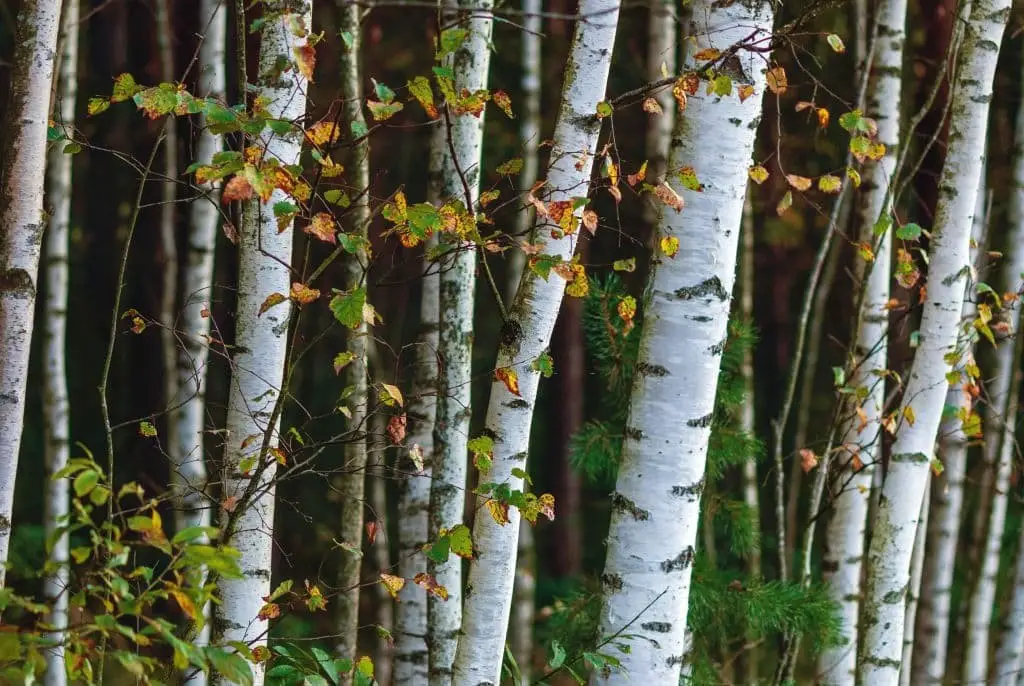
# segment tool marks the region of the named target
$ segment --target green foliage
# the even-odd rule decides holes
[[[352,673],[352,683],[356,686],[369,686],[373,685],[374,665],[369,657],[364,656],[354,663],[351,659],[334,657],[321,647],[314,645],[306,647],[293,643],[283,643],[273,646],[271,663],[266,675],[268,684],[275,686],[289,686],[301,684],[312,686],[326,686],[339,684],[343,676]]]

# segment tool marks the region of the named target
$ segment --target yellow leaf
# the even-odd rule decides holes
[[[839,192],[841,188],[841,182],[840,178],[833,175],[824,175],[818,179],[818,188],[823,192],[831,194],[834,194]]]
[[[384,573],[380,573],[380,581],[392,597],[396,598],[406,583],[406,579],[402,577],[392,575]]]
[[[642,103],[642,109],[649,114],[663,114],[663,109],[656,99],[648,97]]]
[[[769,70],[766,75],[768,88],[776,95],[781,95],[785,93],[788,87],[788,83],[786,73],[784,67],[778,66]]]
[[[495,372],[495,379],[504,383],[509,392],[517,396],[521,397],[518,380],[518,376],[515,370],[511,368],[498,368]]]
[[[693,55],[693,59],[702,61],[706,61],[718,59],[721,55],[721,51],[714,48],[706,48],[697,52]]]
[[[404,399],[402,393],[396,386],[385,383],[381,383],[383,390],[381,396],[382,400],[387,404],[395,403],[400,407],[404,407]]]
[[[310,224],[306,227],[305,232],[315,237],[321,241],[334,245],[337,243],[336,235],[337,227],[335,222],[330,213],[324,212],[320,212],[312,217]]]
[[[739,86],[738,91],[738,96],[741,103],[745,101],[748,97],[754,94],[754,87],[748,84]]]
[[[757,184],[760,185],[764,183],[769,177],[769,173],[767,169],[760,165],[756,165],[749,168],[748,173],[749,178]]]
[[[493,499],[486,500],[486,505],[494,521],[501,526],[503,526],[508,523],[509,519],[508,514],[509,506],[506,504]]]
[[[631,187],[635,187],[639,183],[645,180],[648,163],[646,159],[639,169],[636,174],[627,175],[627,182]]]
[[[315,48],[308,43],[293,48],[293,53],[298,71],[311,83],[316,62],[316,55]]]
[[[791,191],[787,191],[777,205],[776,209],[777,215],[781,216],[791,208],[792,204],[792,195]]]
[[[439,584],[434,577],[424,572],[420,572],[415,575],[414,582],[423,588],[428,592],[443,600],[447,601],[449,596],[448,592],[445,586]]]
[[[830,114],[828,110],[824,108],[818,108],[816,112],[820,128],[827,128],[830,120]]]
[[[275,292],[268,296],[261,305],[258,311],[258,317],[271,308],[287,300],[287,297],[280,293]]]
[[[850,179],[854,186],[854,188],[859,188],[861,184],[861,176],[858,171],[852,168],[847,168],[846,173],[847,177]]]
[[[320,297],[321,293],[318,289],[311,288],[301,283],[296,282],[291,284],[291,298],[301,304],[307,304],[316,300]]]
[[[903,408],[903,416],[910,426],[914,425],[916,418],[913,408],[908,405]]]
[[[670,258],[674,258],[679,249],[680,243],[678,238],[673,236],[665,236],[660,239],[660,247],[663,253]]]
[[[787,174],[786,177],[787,181],[792,187],[801,192],[806,191],[811,187],[813,181],[809,178],[792,174]]]
[[[340,127],[332,120],[325,120],[317,123],[308,128],[305,133],[306,138],[315,146],[322,147],[337,142],[340,136]]]

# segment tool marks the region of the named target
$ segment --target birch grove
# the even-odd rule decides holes
[[[949,144],[940,182],[941,191],[930,247],[927,302],[920,326],[920,340],[904,391],[905,405],[911,407],[917,420],[899,424],[876,516],[868,559],[868,587],[864,611],[866,634],[859,674],[861,680],[881,684],[898,683],[904,619],[903,599],[909,578],[913,540],[946,395],[947,353],[955,352],[965,288],[964,275],[969,267],[969,235],[982,166],[994,72],[1010,4],[1003,2],[974,2],[958,61],[951,111]]]
[[[494,436],[493,466],[484,476],[493,483],[507,483],[512,489],[521,489],[524,481],[512,471],[524,469],[540,373],[530,365],[547,350],[566,284],[563,278],[553,275],[546,281],[530,271],[525,273],[504,325],[505,337],[498,351],[496,368],[515,371],[518,383],[517,393],[498,378],[491,385],[486,427]],[[605,93],[618,20],[618,0],[581,0],[579,13],[584,16],[576,25],[565,75],[562,100],[553,136],[552,157],[546,179],[546,204],[585,195],[601,124],[593,115]],[[460,637],[455,660],[453,683],[459,686],[484,682],[499,683],[513,588],[520,513],[516,508],[509,508],[508,522],[501,526],[488,516],[476,517],[471,538],[479,552],[471,561]],[[563,234],[547,243],[544,251],[566,263],[571,259],[577,240],[572,234]],[[555,225],[538,217],[538,235]]]
[[[239,550],[240,579],[223,579],[220,585],[220,604],[215,607],[212,639],[216,644],[242,640],[252,646],[266,645],[267,637],[257,617],[269,592],[274,526],[276,457],[271,452],[280,442],[277,406],[282,394],[287,350],[287,338],[290,304],[283,303],[258,313],[270,295],[290,291],[289,268],[292,251],[292,234],[287,225],[282,232],[267,207],[252,199],[243,204],[240,232],[237,321],[227,422],[227,441],[224,458],[224,496],[234,507],[222,508],[222,520],[235,519],[230,541]],[[259,56],[260,78],[257,82],[259,94],[267,99],[269,111],[278,118],[291,122],[304,115],[306,79],[297,67],[289,71],[286,78],[271,79],[267,76],[280,54],[289,55],[306,44],[312,9],[307,5],[301,13],[282,16],[267,23],[262,32]],[[281,135],[268,135],[260,141],[268,156],[288,165],[298,161],[303,139],[293,133]],[[254,686],[261,686],[265,678],[261,665],[254,665]],[[284,192],[274,189],[271,201],[284,200]]]
[[[667,182],[682,199],[679,207],[662,209],[658,229],[660,253],[655,256],[647,293],[637,375],[632,392],[626,437],[616,485],[603,582],[606,599],[599,630],[604,637],[623,630],[638,636],[622,659],[623,669],[598,675],[595,683],[674,683],[679,679],[705,464],[722,351],[724,347],[750,161],[766,83],[763,63],[744,49],[769,37],[774,17],[769,3],[752,3],[720,7],[709,3],[695,8],[693,38],[698,49],[732,49],[740,62],[731,75],[736,87],[753,86],[753,95],[747,98],[704,95],[690,98],[686,110],[678,119],[670,151]],[[677,170],[690,163],[704,190],[700,193],[687,193]],[[712,153],[706,141],[730,140]],[[626,625],[640,615],[639,628]],[[690,57],[688,67],[698,67],[697,58]]]
[[[63,644],[68,618],[70,571],[69,538],[66,528],[69,509],[69,483],[67,479],[54,477],[67,466],[70,454],[70,402],[67,384],[66,336],[69,280],[68,261],[72,190],[72,156],[64,154],[61,146],[52,146],[47,159],[47,180],[50,209],[50,218],[45,239],[45,296],[43,313],[44,365],[45,464],[44,527],[49,546],[43,594],[51,608],[49,619],[54,629],[52,636],[57,645],[46,654],[47,664],[43,683],[47,686],[63,686],[67,683]],[[56,108],[61,125],[72,132],[76,122],[79,0],[66,0],[62,9],[60,28],[60,56]]]

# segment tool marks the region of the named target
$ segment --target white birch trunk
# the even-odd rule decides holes
[[[386,486],[386,479],[390,472],[387,468],[386,428],[390,416],[378,411],[373,417],[373,436],[378,445],[371,447],[378,456],[375,470],[366,470],[367,488],[371,505],[376,521],[381,525],[372,544],[374,565],[378,573],[393,574],[387,522],[388,516],[388,502]],[[376,597],[373,604],[373,623],[390,633],[391,637],[379,634],[374,637],[374,649],[372,658],[374,665],[374,677],[380,686],[392,685],[394,613],[396,602],[385,585],[378,583],[374,587]]]
[[[912,657],[915,638],[915,629],[924,563],[930,504],[930,499],[926,495],[922,500],[921,511],[914,543],[911,565],[911,572],[905,616],[902,659],[903,665],[900,675],[900,686],[911,686],[911,673]]]
[[[213,298],[214,249],[219,218],[218,205],[219,193],[215,183],[200,186],[208,196],[192,201],[181,302],[182,308],[179,329],[181,345],[176,347],[176,395],[169,418],[168,453],[171,463],[171,484],[175,505],[175,529],[179,531],[190,527],[211,525],[213,505],[206,494],[207,480],[204,441],[206,407],[205,396],[209,350],[210,320]],[[218,0],[202,0],[199,15],[205,23],[203,40],[200,47],[200,95],[223,99],[226,87],[225,63],[226,11]],[[208,162],[221,148],[220,137],[212,133],[202,117],[196,147],[196,161]],[[210,626],[206,621],[195,640],[197,645],[209,644]],[[188,681],[192,686],[202,686],[206,681],[205,672],[193,670]],[[210,606],[202,611],[207,619],[210,615]]]
[[[369,330],[364,320],[348,334],[347,348],[356,358],[345,368],[345,385],[352,390],[348,425],[357,435],[344,446],[345,465],[339,488],[342,506],[339,534],[342,540],[359,545],[363,538],[365,502],[365,473],[367,462],[367,430],[370,399],[368,381]],[[342,131],[350,130],[355,125],[364,125],[361,57],[362,37],[360,20],[364,9],[354,2],[341,7],[340,30],[351,37],[351,44],[343,48],[339,61],[341,94],[343,98],[343,118]],[[337,630],[339,640],[337,648],[341,657],[357,661],[361,559],[347,553],[342,559],[339,575],[338,619]],[[365,138],[351,147],[345,161],[346,179],[357,198],[345,216],[347,232],[368,239],[368,227],[371,217],[369,202],[369,140]],[[345,267],[346,289],[354,289],[365,283],[365,267],[370,263],[366,251],[361,249],[346,258]],[[351,683],[353,676],[349,673],[341,677],[341,686]]]
[[[995,476],[979,576],[970,598],[967,621],[967,641],[964,663],[964,676],[973,680],[987,678],[989,631],[995,597],[1002,539],[1005,524],[1009,486],[1015,452],[1014,435],[1017,418],[1017,385],[1014,379],[1017,373],[1018,354],[1013,337],[1000,341],[996,354],[996,366],[989,391],[990,410],[984,433],[986,462],[995,466]],[[1003,272],[1003,287],[1010,292],[1020,292],[1024,271],[1024,241],[1020,231],[1024,220],[1024,198],[1018,184],[1024,183],[1024,158],[1019,149],[1015,167],[1014,189],[1010,200],[1011,224],[1012,229]],[[1021,305],[1018,301],[1008,304],[1007,322],[1014,335],[1019,333]],[[1018,115],[1018,136],[1024,135],[1024,113]]]
[[[882,421],[885,409],[885,377],[876,374],[887,369],[887,349],[889,318],[887,306],[890,296],[892,240],[891,231],[878,239],[877,251],[864,288],[863,314],[856,351],[859,362],[850,381],[852,388],[865,387],[869,392],[861,404],[867,424],[861,427],[862,418],[852,415],[846,427],[844,441],[851,451],[843,455],[839,479],[841,491],[835,498],[834,510],[827,529],[827,546],[823,564],[831,598],[839,605],[843,642],[826,650],[820,655],[818,665],[825,684],[855,684],[865,533],[874,474],[882,455]],[[860,239],[871,243],[875,240],[873,228],[878,218],[892,216],[891,186],[900,144],[900,101],[907,0],[883,0],[878,9],[878,38],[874,63],[873,85],[868,98],[867,113],[877,121],[879,141],[886,145],[885,157],[864,169],[865,185],[860,195]],[[854,465],[854,452],[861,466]]]
[[[889,467],[878,506],[869,555],[869,580],[865,606],[866,635],[859,676],[862,683],[897,685],[901,661],[905,595],[908,582],[913,542],[947,390],[949,366],[943,356],[955,350],[964,297],[965,275],[969,270],[969,238],[977,191],[981,177],[989,107],[997,58],[1010,7],[1010,0],[985,0],[974,3],[960,56],[951,112],[949,145],[940,183],[940,195],[931,242],[927,299],[920,327],[920,341],[903,396],[915,411],[915,423],[904,421],[898,426]]]
[[[543,22],[541,14],[543,8],[541,0],[523,0],[523,28],[521,33],[522,47],[521,55],[522,63],[520,121],[520,143],[522,150],[523,166],[519,176],[519,188],[529,190],[537,179],[539,171],[539,159],[538,146],[542,139],[541,123],[542,40]],[[509,250],[507,304],[512,302],[526,263],[526,253],[517,246]],[[519,211],[514,243],[528,240],[535,218],[534,209],[529,205]]]
[[[933,488],[944,482],[936,496],[935,524],[929,523],[931,539],[927,579],[921,598],[923,621],[923,648],[917,653],[921,658],[916,669],[917,681],[923,679],[928,683],[941,683],[945,674],[949,627],[952,619],[950,606],[964,494],[968,440],[962,429],[962,421],[954,410],[949,410],[939,426],[939,455],[943,465],[941,480],[932,479]],[[971,403],[964,387],[964,370],[968,361],[973,362],[973,345],[964,342],[968,349],[957,366],[958,381],[949,385],[945,404],[957,411]],[[971,231],[970,264],[977,266],[984,232],[984,179],[980,179]],[[965,295],[962,311],[962,327],[969,327],[976,315],[974,296],[969,290]]]
[[[0,172],[0,282],[0,383],[0,588],[4,585],[12,522],[14,491],[24,414],[27,373],[34,318],[38,271],[44,226],[43,207],[48,119],[61,9],[61,0],[27,0],[20,4],[9,90],[3,162]]]
[[[515,575],[513,604],[510,629],[510,648],[520,672],[522,685],[531,684],[532,659],[534,650],[535,596],[536,584],[535,574],[536,562],[536,551],[533,530],[528,526],[520,526],[517,565]]]
[[[220,579],[220,604],[216,606],[213,630],[216,645],[239,639],[253,647],[267,644],[266,622],[256,617],[270,591],[273,536],[276,460],[268,453],[248,477],[238,470],[242,459],[261,449],[264,436],[270,434],[269,448],[279,444],[278,425],[268,425],[281,391],[286,360],[290,303],[282,303],[257,316],[258,309],[272,293],[289,293],[292,249],[291,225],[281,232],[270,209],[274,202],[285,201],[287,196],[276,188],[267,204],[245,202],[240,234],[238,291],[235,344],[227,419],[227,443],[225,449],[224,498],[241,497],[262,465],[262,473],[252,501],[236,504],[242,508],[229,543],[239,550],[242,579]],[[258,93],[267,99],[270,116],[294,122],[305,114],[306,80],[296,67],[270,80],[262,75],[271,73],[280,54],[291,58],[294,48],[303,46],[307,38],[298,38],[288,30],[291,19],[311,28],[311,5],[305,5],[303,13],[271,20],[263,30],[259,56]],[[278,159],[282,165],[298,164],[302,143],[302,134],[272,135],[269,130],[264,132],[268,157]],[[264,684],[265,663],[252,665],[255,686]],[[242,448],[247,437],[259,436]]]
[[[523,481],[511,471],[525,470],[533,409],[541,374],[530,365],[547,349],[567,282],[553,273],[547,281],[528,271],[522,279],[504,328],[504,339],[498,350],[496,367],[514,370],[518,375],[519,395],[512,392],[501,380],[492,382],[486,425],[494,439],[493,467],[482,478],[495,483],[506,483],[513,489],[523,489]],[[562,99],[553,137],[552,160],[547,179],[547,201],[559,201],[586,194],[601,125],[596,116],[598,103],[604,98],[618,20],[619,0],[581,0],[579,11],[589,19],[577,23],[569,54]],[[472,538],[478,551],[470,566],[462,629],[455,664],[454,685],[465,686],[499,683],[514,581],[520,512],[512,507],[507,525],[499,526],[483,509],[475,519]],[[544,253],[569,261],[576,246],[575,234],[549,240],[550,221],[536,228],[547,242]]]
[[[680,248],[672,259],[657,251],[647,289],[637,368],[613,505],[603,582],[605,597],[599,632],[603,638],[622,631],[633,636],[630,653],[621,655],[623,669],[593,675],[591,684],[676,684],[683,659],[692,568],[709,440],[722,352],[725,344],[749,167],[765,88],[765,65],[762,56],[740,49],[730,75],[736,84],[751,84],[755,94],[742,103],[735,93],[721,99],[698,91],[675,126],[669,159],[670,171],[691,164],[704,188],[702,193],[687,192],[676,175],[669,172],[669,183],[687,202],[681,213],[664,207],[658,226],[658,237],[678,239]],[[704,0],[693,8],[694,51],[765,39],[772,31],[773,15],[769,2],[718,3]],[[709,145],[708,141],[728,141],[728,145]]]
[[[44,453],[45,462],[44,527],[48,549],[47,564],[50,569],[43,582],[43,596],[50,610],[47,620],[55,629],[48,636],[57,644],[46,653],[46,669],[43,679],[44,686],[63,686],[67,683],[63,643],[68,622],[69,542],[66,530],[69,507],[69,479],[54,480],[53,476],[66,466],[70,451],[69,402],[66,373],[66,330],[69,272],[68,245],[71,216],[73,156],[63,153],[63,143],[57,143],[49,152],[47,181],[51,207],[50,219],[46,234],[45,295],[43,315]],[[77,88],[79,0],[65,0],[61,18],[61,51],[56,108],[58,124],[69,134],[74,128]]]
[[[651,6],[648,25],[647,80],[653,82],[676,74],[678,45],[677,36],[677,2],[673,0],[656,0]],[[670,88],[662,88],[654,97],[662,109],[662,114],[649,114],[645,145],[648,164],[648,177],[655,184],[664,181],[670,142],[676,116],[676,108]],[[645,219],[653,224],[658,218],[658,203],[652,198],[645,203]]]
[[[441,367],[435,431],[435,457],[431,495],[430,535],[432,540],[442,528],[449,529],[464,522],[464,511],[471,408],[473,325],[476,261],[476,246],[469,241],[452,246],[440,259],[440,307],[438,356]],[[479,193],[485,115],[457,114],[449,107],[442,120],[446,128],[441,178],[441,198],[445,201],[461,201],[473,213]],[[448,686],[452,681],[452,672],[462,619],[462,558],[452,554],[447,561],[430,565],[436,581],[448,590],[448,600],[428,595],[428,638],[431,686]],[[460,0],[448,6],[453,10],[458,9],[469,36],[451,58],[456,92],[487,89],[493,26],[492,0]]]
[[[411,460],[405,462],[407,470],[399,487],[399,575],[409,580],[426,569],[426,560],[421,550],[429,536],[429,507],[434,451],[433,433],[436,417],[438,382],[439,275],[434,267],[425,262],[426,270],[421,280],[420,329],[415,350],[413,385],[408,408],[410,430],[406,442],[410,447],[418,446],[422,451],[424,470],[419,473]],[[400,594],[396,610],[395,683],[401,685],[422,686],[428,683],[429,661],[427,643],[428,619],[428,600],[422,589],[408,582]],[[443,122],[437,122],[431,137],[428,170],[428,202],[439,205],[442,159],[447,136]],[[429,238],[424,247],[425,256],[437,246],[436,234]]]
[[[1009,405],[1008,399],[1017,397],[1016,390],[999,398],[994,395],[1013,379],[1014,384],[1019,385],[1016,366],[1020,352],[1014,343],[1019,337],[1021,301],[1014,303],[1010,315],[1011,332],[1015,337],[1003,341],[997,351],[995,386],[991,395],[991,414],[986,422],[985,451],[995,454],[1002,444],[1001,452],[1005,453],[1007,445],[1013,448],[1015,441],[1016,407]],[[1024,270],[1024,109],[1020,109],[1017,117],[1014,174],[1009,203],[1010,234],[1004,271],[1003,290],[1019,294],[1023,288]],[[1012,605],[996,658],[996,669],[992,681],[1002,685],[1016,684],[1021,670],[1024,653],[1024,528],[1019,548],[1014,583]],[[1001,432],[1001,438],[994,431]]]

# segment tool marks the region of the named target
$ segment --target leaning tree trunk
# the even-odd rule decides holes
[[[958,63],[956,90],[953,97],[948,149],[940,183],[940,197],[931,239],[927,300],[920,328],[920,341],[903,396],[913,411],[914,423],[904,419],[897,428],[889,466],[876,515],[869,555],[869,579],[864,618],[866,633],[859,675],[861,682],[881,685],[898,683],[902,645],[905,597],[915,532],[945,402],[950,366],[945,357],[955,351],[964,297],[964,275],[969,265],[969,238],[982,167],[994,72],[1010,6],[1010,0],[979,0],[973,5]]]
[[[66,332],[68,289],[68,246],[72,193],[72,156],[63,153],[63,145],[58,143],[51,148],[48,161],[48,182],[51,210],[46,236],[46,293],[43,312],[44,453],[46,481],[44,499],[44,529],[49,545],[47,564],[53,568],[43,581],[43,596],[49,609],[48,621],[54,629],[49,636],[56,644],[46,654],[45,686],[63,686],[67,683],[63,644],[68,623],[69,539],[65,528],[69,507],[68,479],[53,479],[67,464],[70,450],[69,403],[66,370]],[[79,0],[66,0],[61,18],[61,51],[57,101],[58,123],[69,135],[74,129],[77,88]]]
[[[434,449],[433,429],[435,424],[438,388],[438,334],[440,278],[436,268],[424,259],[426,270],[421,279],[420,327],[415,346],[412,390],[408,408],[410,430],[406,442],[412,451],[410,459],[401,462],[406,470],[399,485],[399,517],[398,528],[399,576],[409,580],[425,570],[422,549],[429,536],[429,507]],[[421,686],[428,684],[428,600],[420,586],[405,584],[396,607],[395,684]],[[447,137],[443,122],[437,122],[431,135],[428,168],[427,200],[436,206],[440,204],[442,160]],[[434,233],[424,245],[424,256],[430,254],[437,247],[437,237]],[[422,468],[417,462],[422,458]]]
[[[1000,342],[996,352],[996,366],[988,396],[990,409],[984,435],[986,463],[994,466],[994,480],[979,574],[968,604],[967,639],[964,662],[964,677],[974,681],[987,679],[989,630],[994,602],[1007,507],[1007,500],[1016,449],[1014,439],[1017,393],[1015,379],[1019,359],[1014,337],[1007,337]],[[1015,165],[1014,189],[1010,201],[1012,231],[1005,253],[1008,257],[1003,270],[1003,287],[1009,293],[1019,293],[1024,272],[1024,238],[1021,227],[1024,222],[1024,198],[1018,184],[1024,184],[1024,156],[1020,151],[1024,142],[1018,140],[1017,159]],[[1008,329],[1019,337],[1021,306],[1019,299],[1006,303]],[[1018,136],[1024,140],[1024,112],[1018,115]]]
[[[531,422],[540,375],[534,362],[547,351],[566,284],[564,279],[552,273],[546,281],[530,270],[523,277],[505,323],[496,366],[508,380],[514,372],[519,385],[495,380],[492,384],[486,426],[494,440],[493,465],[481,478],[489,482],[506,483],[515,491],[525,488],[520,475],[525,470]],[[547,178],[545,202],[570,201],[573,196],[585,195],[601,124],[595,113],[604,96],[618,20],[619,0],[581,0],[579,11],[589,19],[577,23],[566,71],[562,102],[553,137],[552,160]],[[484,511],[474,519],[473,540],[477,552],[470,566],[462,630],[456,657],[454,684],[462,686],[499,682],[514,580],[520,513],[514,506],[508,512],[508,522],[501,526]],[[578,233],[564,233],[547,217],[537,229],[547,242],[543,252],[566,263],[572,258]],[[553,230],[557,238],[547,240]]]
[[[463,523],[471,410],[473,325],[476,260],[475,244],[455,239],[440,257],[440,306],[438,358],[441,365],[435,432],[434,465],[430,505],[430,535],[433,540],[441,531]],[[446,132],[442,159],[441,196],[443,200],[464,203],[468,211],[475,212],[481,174],[484,125],[484,114],[456,113],[449,102],[442,116]],[[450,685],[462,618],[462,558],[452,554],[447,561],[432,563],[431,568],[435,580],[449,592],[446,601],[432,594],[428,598],[428,643],[430,659],[430,682],[432,686]],[[460,0],[448,5],[451,10],[458,8],[462,27],[468,31],[468,37],[449,61],[454,74],[456,92],[475,92],[487,89],[493,21],[491,0]]]
[[[739,47],[730,75],[737,87],[751,85],[755,94],[741,101],[735,94],[720,98],[698,91],[676,123],[669,159],[669,185],[684,198],[683,210],[664,208],[658,226],[659,245],[674,243],[679,249],[655,254],[647,290],[637,367],[613,505],[603,580],[605,597],[599,632],[604,638],[622,630],[634,636],[629,653],[620,656],[623,668],[594,674],[592,684],[674,684],[679,680],[706,458],[722,354],[725,343],[749,167],[766,83],[763,57]],[[693,8],[695,51],[764,41],[772,31],[773,13],[769,2],[720,3],[703,0]],[[687,192],[679,176],[670,172],[686,165],[692,166],[704,192]],[[715,140],[729,140],[728,146],[708,145]],[[687,68],[700,66],[690,57]]]
[[[915,631],[916,619],[919,603],[926,545],[930,503],[930,498],[926,496],[922,499],[921,512],[916,533],[911,563],[911,570],[905,614],[902,659],[903,667],[900,674],[900,686],[910,686],[913,649],[915,640]],[[929,474],[929,483],[931,478]]]
[[[289,293],[292,249],[291,224],[286,224],[282,232],[270,207],[290,197],[276,188],[267,204],[247,200],[243,205],[239,250],[239,268],[235,342],[226,426],[228,437],[224,453],[224,489],[222,505],[226,521],[230,520],[229,543],[239,551],[240,579],[220,579],[220,603],[214,613],[213,642],[218,645],[233,641],[246,641],[251,648],[267,644],[266,623],[257,617],[270,590],[275,494],[276,457],[269,451],[279,446],[279,421],[272,422],[281,393],[287,354],[287,336],[290,307],[288,301],[258,313],[270,295]],[[307,80],[297,66],[276,76],[277,57],[302,51],[311,22],[311,5],[304,5],[305,12],[277,17],[263,27],[259,58],[258,95],[266,99],[269,116],[293,122],[305,114]],[[268,130],[261,135],[266,157],[279,160],[282,165],[298,164],[302,145],[302,133],[273,134]],[[263,686],[266,662],[253,665],[254,686]],[[255,465],[247,473],[241,470],[242,461],[256,456]],[[219,683],[227,681],[218,675]]]
[[[359,544],[363,537],[365,476],[367,461],[367,429],[369,402],[367,359],[367,323],[361,320],[359,325],[350,331],[347,348],[355,357],[345,369],[345,383],[351,394],[349,425],[356,434],[344,447],[345,464],[340,487],[342,511],[339,533],[341,540]],[[359,21],[364,8],[354,2],[342,6],[339,31],[350,36],[348,45],[342,49],[340,59],[340,83],[343,102],[343,130],[365,129],[360,68],[361,30]],[[356,660],[358,631],[361,560],[355,555],[345,552],[339,573],[338,623],[337,630],[339,636],[338,651],[341,657]],[[355,199],[345,216],[347,233],[367,239],[370,220],[369,193],[369,140],[365,137],[351,147],[345,163],[349,187],[353,189]],[[365,249],[360,249],[346,259],[345,286],[349,291],[360,287],[364,279],[364,266],[368,264],[368,255]],[[342,675],[343,685],[351,682],[352,674]]]
[[[204,442],[206,408],[205,397],[209,352],[210,316],[213,300],[214,248],[219,217],[218,204],[219,194],[215,182],[199,185],[207,196],[192,202],[185,268],[182,282],[180,331],[181,345],[175,348],[177,381],[174,385],[177,395],[169,417],[168,452],[171,464],[171,484],[175,507],[175,528],[178,532],[190,527],[210,525],[212,518],[211,502],[206,493],[207,481]],[[225,57],[226,11],[218,0],[202,0],[199,14],[206,23],[200,49],[200,95],[223,100],[226,88]],[[200,115],[200,131],[195,149],[196,161],[208,163],[221,148],[221,138],[210,131],[204,117]],[[188,682],[193,686],[202,686],[206,679],[204,671],[194,670]],[[210,627],[207,621],[196,638],[198,646],[209,642]],[[211,610],[207,606],[203,614],[208,618]]]
[[[43,204],[48,118],[61,9],[61,0],[27,0],[20,5],[15,40],[14,62],[11,68],[6,130],[0,174],[0,290],[0,417],[0,588],[4,585],[12,522],[14,490],[25,407],[26,383],[37,286],[37,279],[43,231]]]
[[[932,480],[935,503],[934,524],[929,523],[930,534],[926,578],[921,596],[922,630],[921,643],[915,668],[916,680],[940,684],[945,676],[950,622],[952,621],[951,602],[964,495],[968,444],[959,410],[970,408],[971,397],[967,387],[969,380],[965,378],[968,365],[974,365],[972,344],[966,342],[968,352],[962,355],[955,368],[956,381],[950,383],[945,404],[956,411],[947,411],[939,429],[939,455],[943,464],[942,476]],[[984,179],[979,184],[972,229],[970,263],[977,266],[984,229]],[[965,295],[962,316],[962,326],[970,326],[977,314],[973,294]]]
[[[523,0],[523,29],[521,33],[522,47],[521,59],[522,63],[520,121],[519,133],[523,165],[519,175],[519,188],[530,189],[538,178],[539,166],[539,146],[542,140],[541,92],[543,20],[542,22],[542,0]],[[506,302],[512,303],[526,263],[526,253],[516,247],[509,251]],[[531,205],[519,210],[513,244],[529,240],[534,221],[534,211]]]
[[[891,216],[893,199],[891,190],[900,142],[900,100],[907,0],[884,0],[878,10],[878,39],[873,66],[873,82],[867,106],[868,113],[878,122],[878,140],[886,145],[886,154],[877,164],[867,166],[859,213],[861,240],[878,246],[866,283],[856,353],[860,361],[850,381],[852,387],[869,389],[860,407],[864,415],[851,417],[845,431],[845,443],[856,448],[845,456],[839,475],[839,488],[827,532],[827,546],[823,565],[831,598],[839,605],[843,641],[822,652],[817,665],[825,683],[854,685],[856,676],[863,554],[865,546],[865,532],[874,472],[882,454],[882,426],[886,400],[884,372],[887,366],[892,237],[889,232],[875,239],[873,227],[880,218]]]

